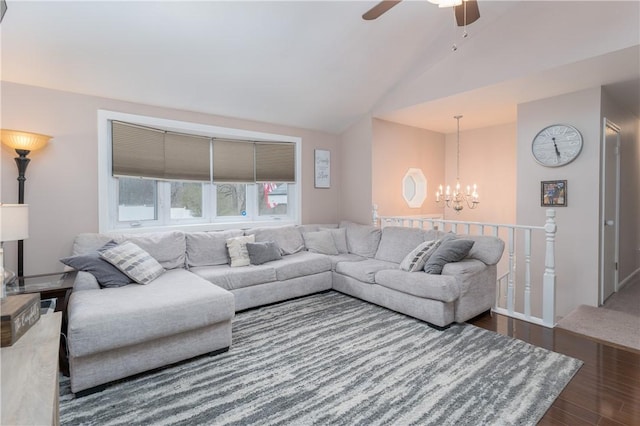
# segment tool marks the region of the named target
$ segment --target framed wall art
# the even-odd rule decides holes
[[[315,178],[314,182],[315,188],[330,188],[331,166],[331,158],[329,150],[319,149],[314,150],[314,164]]]
[[[556,180],[552,181],[541,181],[541,206],[546,207],[562,207],[567,206],[567,180]]]

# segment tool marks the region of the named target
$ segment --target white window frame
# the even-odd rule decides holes
[[[259,132],[194,123],[99,109],[97,113],[98,129],[98,208],[99,233],[116,232],[147,232],[157,230],[183,230],[200,231],[294,224],[301,224],[301,150],[302,141],[300,137]],[[117,207],[117,178],[112,177],[111,136],[111,128],[110,124],[112,120],[120,121],[179,132],[218,138],[260,141],[274,141],[295,143],[296,161],[296,183],[289,183],[287,215],[277,215],[259,216],[257,205],[257,190],[255,184],[249,184],[247,188],[247,217],[216,217],[214,187],[209,187],[212,191],[203,191],[204,210],[212,220],[207,219],[171,220],[164,218],[160,202],[171,202],[161,194],[163,185],[158,186],[158,222],[151,224],[141,222],[139,226],[118,226]]]

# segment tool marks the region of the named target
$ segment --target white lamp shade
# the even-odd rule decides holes
[[[28,205],[24,204],[0,204],[0,242],[19,240],[23,240],[29,237],[28,228]]]

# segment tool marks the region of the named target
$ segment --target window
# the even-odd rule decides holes
[[[204,217],[203,200],[203,184],[190,182],[170,182],[171,200],[171,208],[170,215],[171,219],[187,219],[200,218]]]
[[[258,184],[258,198],[259,214],[260,216],[271,215],[287,215],[288,197],[288,187],[287,183],[280,183],[280,184],[271,182],[271,183]]]
[[[153,180],[148,180],[137,178],[120,178],[118,181],[118,221],[123,222],[157,220],[157,182]]]
[[[217,216],[225,217],[232,216],[246,216],[247,214],[246,200],[247,186],[246,184],[217,184],[216,189],[217,200],[216,207],[216,212]]]
[[[99,110],[99,170],[100,232],[125,228],[178,228],[182,226],[202,230],[266,225],[270,222],[285,223],[300,223],[300,186],[296,181],[300,173],[300,138],[261,133]]]

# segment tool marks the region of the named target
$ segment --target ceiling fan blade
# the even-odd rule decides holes
[[[384,0],[379,3],[361,16],[365,20],[373,20],[377,18],[402,1],[403,0]]]
[[[463,0],[462,4],[455,7],[455,13],[456,21],[458,26],[462,26],[469,25],[479,19],[480,15],[477,0]],[[465,6],[466,8],[466,24],[465,21]]]

